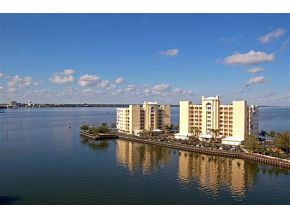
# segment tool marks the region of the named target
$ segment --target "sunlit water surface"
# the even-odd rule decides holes
[[[79,136],[79,127],[82,123],[97,124],[104,122],[110,124],[115,122],[115,108],[61,108],[59,109],[27,109],[7,110],[5,114],[0,114],[0,204],[290,204],[290,175],[288,171],[283,170],[269,166],[237,159],[210,156],[174,150],[120,140],[110,140],[93,143]],[[260,128],[267,130],[273,129],[279,131],[290,130],[289,126],[290,108],[262,108],[260,114]],[[173,108],[172,119],[174,123],[178,123],[178,108]]]

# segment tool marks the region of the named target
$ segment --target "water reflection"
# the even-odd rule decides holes
[[[259,169],[246,170],[247,164],[244,160],[210,156],[189,152],[180,151],[178,159],[178,179],[181,183],[186,184],[193,182],[198,182],[199,188],[206,191],[210,191],[214,194],[217,194],[220,188],[224,186],[229,187],[233,194],[239,196],[243,196],[247,186],[252,186],[255,180],[255,176]],[[118,163],[128,168],[132,172],[141,169],[144,175],[156,170],[159,165],[165,165],[169,163],[170,157],[170,149],[130,142],[129,141],[117,140],[116,149],[116,158]]]
[[[150,146],[142,144],[130,142],[129,141],[117,140],[116,149],[116,154],[117,162],[123,166],[128,168],[131,173],[138,169],[142,169],[143,174],[147,174],[151,172],[156,171],[158,166],[163,165],[169,162],[170,153],[169,149],[166,148]]]
[[[187,152],[180,152],[179,159],[179,164],[178,175],[180,182],[184,183],[188,183],[192,181],[195,181],[199,183],[200,189],[210,191],[214,194],[217,194],[219,189],[223,186],[229,187],[234,195],[243,196],[245,192],[246,186],[252,186],[254,181],[254,175],[246,172],[245,160],[233,159],[221,157],[210,156],[199,154]]]
[[[99,140],[97,141],[91,140],[85,137],[81,137],[81,143],[84,144],[88,145],[89,148],[93,150],[98,150],[103,151],[107,150],[110,144],[108,140]]]
[[[259,173],[271,175],[288,175],[288,171],[270,166],[242,160],[243,159],[236,159],[223,157],[211,156],[190,152],[182,151],[177,152],[168,148],[161,147],[142,144],[121,140],[116,140],[116,159],[119,164],[127,168],[131,172],[139,171],[140,169],[144,175],[157,171],[158,167],[170,164],[169,163],[170,157],[178,158],[177,173],[177,180],[182,184],[191,188],[191,183],[197,183],[199,189],[216,197],[223,189],[229,190],[234,197],[243,198],[247,189],[255,186],[258,172]]]

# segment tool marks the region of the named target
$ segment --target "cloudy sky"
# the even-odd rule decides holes
[[[160,102],[177,104],[179,100],[192,100],[198,104],[202,95],[209,96],[221,95],[222,103],[229,103],[233,100],[247,100],[250,104],[269,105],[290,105],[290,15],[283,14],[168,14],[37,14],[0,14],[0,103],[12,100],[23,102],[31,100],[35,103],[139,103],[145,100],[156,100]]]

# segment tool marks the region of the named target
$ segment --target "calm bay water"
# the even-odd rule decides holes
[[[7,110],[5,114],[0,114],[0,204],[290,204],[290,175],[288,171],[265,165],[236,159],[216,157],[174,150],[120,140],[111,140],[92,143],[78,135],[79,127],[83,122],[91,124],[99,124],[103,122],[110,124],[115,122],[115,108],[61,108],[59,109],[27,109]],[[290,130],[290,108],[260,108],[260,128],[266,130],[275,130],[279,131]],[[174,108],[172,118],[174,123],[178,123],[178,108]]]

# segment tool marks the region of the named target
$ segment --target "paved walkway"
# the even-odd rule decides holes
[[[248,153],[250,152],[241,145],[240,147],[244,153]]]

